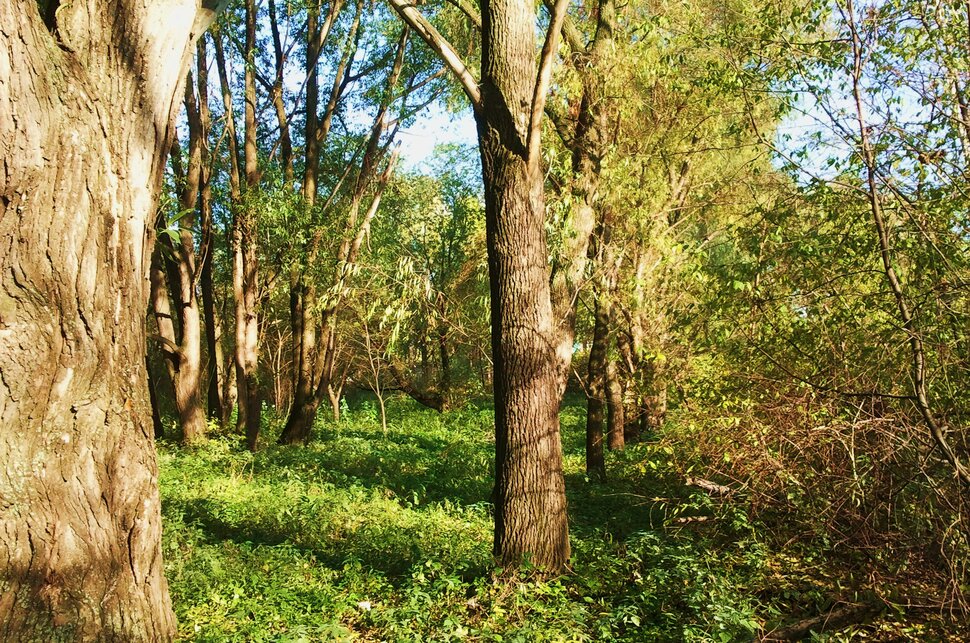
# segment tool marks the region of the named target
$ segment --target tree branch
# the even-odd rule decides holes
[[[461,84],[474,109],[479,110],[482,100],[478,82],[448,40],[407,0],[388,0],[389,4],[405,23],[413,29],[425,42],[429,47],[439,55]],[[559,1],[565,4],[565,0]]]
[[[463,12],[472,22],[475,27],[480,31],[482,30],[482,19],[480,13],[465,0],[448,0],[448,2]]]
[[[551,80],[553,62],[558,44],[559,36],[566,13],[569,0],[557,0],[555,7],[551,10],[550,22],[541,54],[539,69],[533,95],[527,143],[527,159],[537,159],[540,152],[540,138],[542,117],[545,110],[545,104]]]
[[[583,35],[568,15],[564,17],[561,30],[563,38],[574,54],[587,53],[587,45]],[[544,4],[551,13],[554,9],[553,0],[544,0]]]

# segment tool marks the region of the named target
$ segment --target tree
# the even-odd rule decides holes
[[[197,209],[205,211],[199,195],[208,187],[204,165],[206,161],[203,107],[196,96],[191,72],[186,83],[184,101],[189,134],[187,163],[183,163],[178,141],[173,145],[171,159],[178,194],[176,214],[177,228],[164,227],[166,235],[156,246],[151,265],[150,277],[152,306],[154,310],[160,350],[165,357],[175,396],[182,441],[188,444],[204,436],[206,426],[202,400],[203,369],[202,364],[202,330],[199,300],[196,289],[199,273],[193,230],[197,220]],[[205,98],[204,74],[200,72],[200,97]],[[164,209],[160,207],[158,215],[159,223],[164,223]],[[199,71],[204,70],[205,59],[203,55],[199,57]],[[176,315],[172,315],[170,300],[174,300]]]
[[[144,312],[148,304],[146,273],[153,243],[151,222],[173,132],[173,110],[198,37],[220,7],[197,0],[43,3],[26,0],[1,0],[0,15],[0,154],[5,165],[0,194],[0,339],[0,457],[4,464],[0,479],[0,555],[4,559],[0,625],[5,635],[40,640],[167,640],[174,634],[174,622],[161,563],[159,502],[146,381]]]
[[[370,241],[372,249],[362,268],[362,283],[355,298],[360,322],[350,330],[360,336],[363,324],[374,317],[379,333],[372,331],[372,343],[381,343],[389,380],[386,389],[396,388],[424,406],[443,412],[481,390],[487,365],[488,317],[484,214],[477,149],[439,146],[433,175],[400,172],[390,184],[382,206],[383,215],[377,220]]]
[[[541,161],[541,123],[566,3],[562,0],[554,8],[537,68],[535,44],[536,10],[533,3],[522,0],[492,0],[482,3],[481,78],[477,81],[453,48],[416,8],[403,0],[390,0],[392,8],[436,51],[458,79],[473,107],[478,129],[484,188],[489,273],[496,424],[496,459],[494,555],[501,563],[514,565],[526,558],[541,567],[555,572],[565,566],[570,554],[558,413],[560,397],[556,350],[556,322],[553,316],[545,225],[544,173]]]

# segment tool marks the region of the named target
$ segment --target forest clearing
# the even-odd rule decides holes
[[[609,457],[610,482],[591,482],[584,469],[585,409],[577,400],[567,401],[562,416],[566,481],[574,555],[569,571],[550,580],[530,568],[509,571],[494,567],[491,555],[491,411],[478,405],[440,415],[399,397],[390,401],[390,429],[384,435],[373,398],[361,397],[339,423],[326,427],[307,449],[273,447],[250,455],[236,436],[219,436],[200,448],[162,447],[161,473],[166,569],[182,634],[187,640],[216,641],[358,640],[363,641],[742,641],[777,636],[774,640],[962,640],[970,634],[964,621],[941,612],[938,605],[916,603],[939,582],[916,557],[900,567],[901,559],[921,552],[874,557],[865,552],[842,550],[810,533],[814,526],[773,515],[753,515],[749,501],[740,495],[727,498],[685,483],[684,470],[690,466],[676,446],[682,435],[658,435]]]
[[[0,641],[571,641],[970,641],[970,1],[943,0],[0,0]]]

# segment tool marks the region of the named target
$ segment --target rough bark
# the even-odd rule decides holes
[[[557,323],[555,343],[558,361],[557,374],[561,396],[570,376],[574,343],[577,294],[583,283],[589,260],[588,249],[602,209],[599,202],[602,163],[607,154],[612,136],[610,118],[613,110],[606,89],[606,79],[614,52],[613,42],[616,25],[616,8],[613,0],[599,0],[596,29],[592,42],[582,49],[573,51],[573,59],[580,68],[583,86],[576,122],[568,142],[572,152],[570,192],[572,205],[563,242],[563,249],[553,264],[551,288],[554,316]]]
[[[496,461],[494,553],[500,564],[514,566],[526,559],[551,572],[564,568],[570,555],[558,412],[560,400],[555,321],[552,308],[545,228],[544,179],[541,163],[541,121],[550,80],[552,64],[567,3],[559,0],[554,8],[536,72],[535,5],[524,0],[488,0],[482,3],[482,79],[477,82],[454,49],[414,6],[403,0],[388,0],[396,12],[438,55],[459,81],[474,108],[478,130],[486,205],[486,231],[491,299],[490,303],[496,425]]]
[[[496,423],[496,461],[494,554],[500,563],[515,565],[527,558],[537,565],[550,570],[562,569],[570,555],[559,427],[559,390],[554,349],[555,333],[546,242],[543,173],[538,155],[530,155],[523,125],[530,122],[530,107],[535,89],[534,4],[520,0],[492,0],[483,5],[482,104],[476,113],[485,188],[487,245],[491,298],[491,321]]]
[[[151,223],[172,131],[175,100],[189,62],[194,36],[207,24],[197,0],[80,1],[58,6],[49,31],[32,0],[0,0],[0,351],[0,577],[0,640],[159,641],[173,637],[175,626],[162,569],[159,501],[145,361],[148,262],[152,244]]]
[[[624,394],[623,385],[620,375],[619,368],[616,360],[610,359],[607,364],[606,379],[607,419],[608,446],[609,450],[623,450],[625,446],[624,426],[625,422],[625,414],[623,398]]]

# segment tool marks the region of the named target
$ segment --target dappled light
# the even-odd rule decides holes
[[[970,641],[970,4],[970,0],[680,0],[422,0],[0,0],[0,562],[0,641],[604,641]]]

